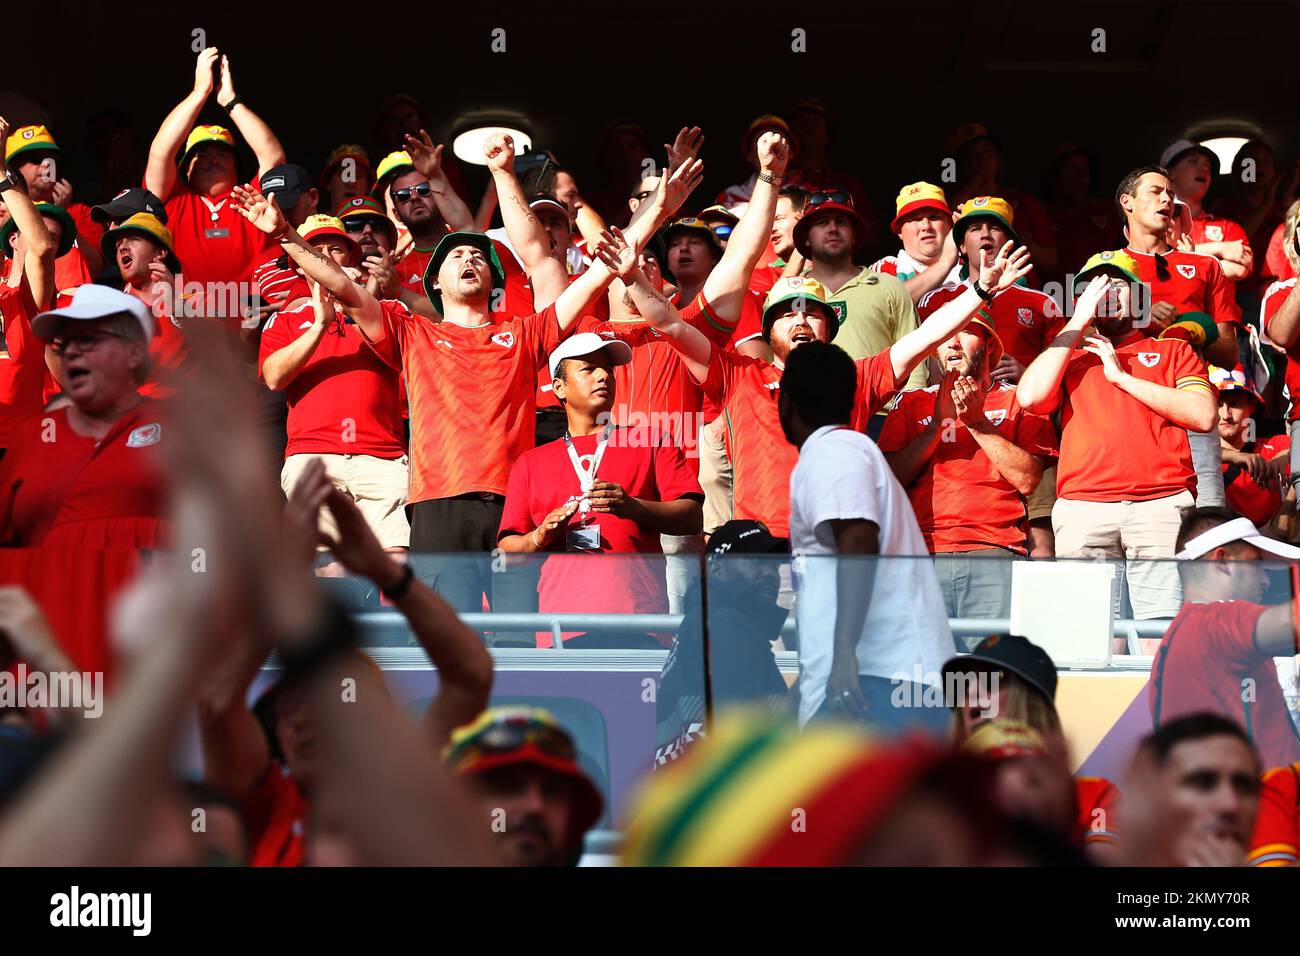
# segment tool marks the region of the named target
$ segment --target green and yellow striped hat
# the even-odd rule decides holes
[[[760,712],[743,710],[722,716],[706,736],[676,762],[655,773],[641,795],[629,826],[623,864],[635,866],[822,866],[845,864],[897,805],[914,783],[943,759],[941,752],[921,740],[901,744],[879,741],[856,726],[829,722],[800,729],[790,721],[779,722]]]

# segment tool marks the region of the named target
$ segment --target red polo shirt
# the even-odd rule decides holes
[[[1268,606],[1236,600],[1206,604],[1185,604],[1170,625],[1158,649],[1148,692],[1149,705],[1156,727],[1184,715],[1207,711],[1221,714],[1239,723],[1250,737],[1265,767],[1285,766],[1300,760],[1300,739],[1293,725],[1272,657],[1261,653],[1254,641],[1256,625]]]
[[[370,348],[354,322],[338,311],[309,358],[285,389],[288,405],[286,457],[297,454],[351,454],[393,459],[406,454],[401,410],[403,405],[398,372]],[[292,343],[312,327],[315,320],[314,306],[310,302],[294,309],[276,313],[264,328],[260,342],[259,373],[268,357]]]
[[[179,174],[172,192],[165,202],[169,228],[173,236],[173,250],[183,266],[184,283],[249,283],[254,269],[268,258],[278,248],[274,241],[237,213],[231,191],[215,196],[202,196],[191,189]],[[239,316],[227,317],[227,327],[238,328]],[[224,300],[231,298],[221,290],[212,290],[213,295]],[[244,188],[256,192],[256,184],[248,184]]]
[[[661,553],[659,532],[644,529],[631,520],[613,514],[593,514],[585,524],[600,529],[600,556],[619,555],[606,561],[592,561],[596,553],[567,553],[563,535],[548,549],[558,553],[543,563],[539,584],[539,611],[615,614],[664,613],[668,610],[663,560],[644,557]],[[690,497],[703,501],[702,491],[681,450],[663,441],[647,446],[635,432],[616,428],[610,437],[595,479],[617,483],[632,497],[664,502]],[[563,438],[528,451],[519,457],[512,469],[498,540],[505,536],[527,534],[540,525],[550,513],[582,490]],[[600,433],[572,438],[574,450],[582,458],[594,454],[601,438]],[[538,633],[538,646],[551,647],[551,634]]]

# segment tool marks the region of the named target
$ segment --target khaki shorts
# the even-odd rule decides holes
[[[1035,489],[1026,499],[1027,515],[1028,520],[1032,521],[1051,518],[1054,504],[1056,500],[1057,466],[1053,459],[1053,464],[1048,467],[1044,468],[1040,482]]]
[[[703,529],[705,534],[712,534],[717,528],[731,519],[734,513],[733,500],[733,481],[732,466],[726,450],[723,423],[720,419],[701,428],[698,445],[699,459],[699,482],[705,495],[703,514]]]
[[[364,455],[316,454],[296,454],[285,459],[281,474],[281,486],[288,497],[307,463],[315,457],[323,460],[329,480],[353,499],[370,527],[385,549],[409,547],[410,529],[405,512],[408,493],[409,472],[407,455],[396,459],[385,459]],[[334,538],[337,534],[336,525],[328,509],[321,509],[320,529]]]

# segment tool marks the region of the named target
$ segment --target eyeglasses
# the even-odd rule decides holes
[[[837,188],[810,193],[805,204],[811,207],[816,207],[828,202],[836,203],[853,207],[852,197],[848,192],[841,189]]]
[[[61,356],[72,346],[77,346],[79,352],[85,353],[93,351],[105,340],[109,338],[124,338],[120,334],[103,330],[97,330],[66,338],[53,339],[50,344],[52,349],[56,355]]]
[[[397,201],[406,202],[412,198],[412,193],[417,194],[422,197],[428,197],[432,192],[432,186],[427,182],[423,182],[415,185],[414,187],[407,187],[395,190],[392,195]]]
[[[452,747],[448,753],[446,762],[452,768],[477,758],[508,753],[518,750],[529,744],[535,745],[543,753],[561,760],[573,761],[577,758],[573,742],[565,731],[553,725],[530,718],[504,717]]]

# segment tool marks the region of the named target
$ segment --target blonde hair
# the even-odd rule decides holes
[[[1300,214],[1300,199],[1290,205],[1285,213],[1283,243],[1283,249],[1286,257],[1294,273],[1300,274],[1300,254],[1296,251],[1295,242],[1297,218]]]
[[[1041,691],[1019,676],[1006,670],[997,671],[1000,684],[1005,690],[1005,700],[995,717],[999,719],[1017,721],[1046,736],[1062,736],[1062,729],[1059,716],[1052,701]],[[953,709],[953,739],[958,745],[968,737],[964,727],[961,711]]]

